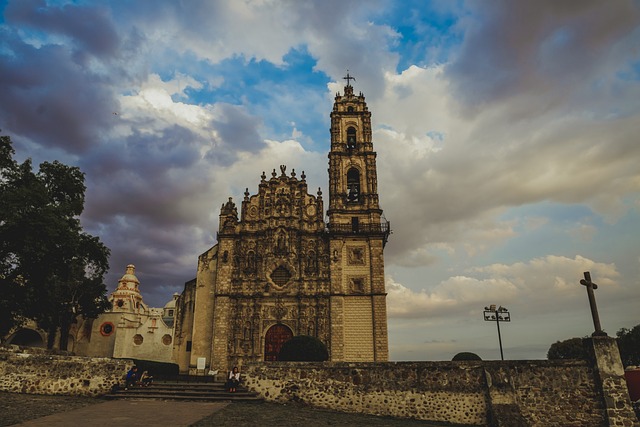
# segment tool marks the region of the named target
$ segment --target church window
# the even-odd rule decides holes
[[[192,341],[187,341],[186,344],[186,352],[191,352],[192,348]]]
[[[287,284],[291,277],[289,270],[282,266],[277,267],[271,274],[271,279],[276,285],[281,287]]]
[[[142,344],[144,340],[142,336],[143,335],[137,334],[133,337],[133,341],[135,345],[140,345]]]
[[[356,129],[353,127],[349,127],[347,130],[347,147],[350,149],[354,149],[356,146]]]
[[[109,336],[113,333],[115,328],[113,323],[109,322],[104,322],[100,327],[100,331],[101,335],[105,336]]]
[[[118,299],[116,302],[117,307],[122,308],[124,304],[124,301],[122,299]]]
[[[347,108],[347,112],[352,112],[354,111],[354,107],[352,106],[348,106]]]
[[[359,202],[360,198],[360,175],[359,171],[355,168],[351,168],[347,173],[347,182],[348,196],[347,198],[348,202]]]
[[[168,316],[171,317],[175,316],[174,315],[174,310],[169,310],[168,312]]]
[[[172,343],[172,339],[171,335],[167,334],[165,334],[162,338],[162,342],[163,344],[168,346],[169,345]]]
[[[352,230],[355,234],[356,233],[359,231],[359,218],[357,217],[352,217],[351,220],[352,226]]]

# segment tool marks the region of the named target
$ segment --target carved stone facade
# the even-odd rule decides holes
[[[282,344],[296,334],[315,336],[326,344],[332,361],[384,361],[388,359],[383,249],[390,229],[378,204],[376,168],[371,136],[370,115],[362,94],[355,97],[352,86],[346,85],[344,96],[337,94],[331,118],[331,150],[329,154],[329,222],[325,223],[322,193],[319,188],[316,195],[309,194],[304,171],[299,176],[283,164],[268,177],[263,171],[256,195],[245,191],[240,211],[231,198],[221,208],[217,244],[199,257],[197,278],[186,285],[178,304],[174,360],[178,361],[182,371],[194,371],[204,359],[206,369],[226,369],[242,362],[275,360]]]

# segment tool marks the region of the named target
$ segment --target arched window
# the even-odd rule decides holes
[[[348,202],[360,202],[360,181],[359,172],[356,168],[351,168],[347,173],[347,186],[348,194],[347,198]]]
[[[353,127],[349,127],[347,130],[347,145],[348,149],[354,149],[356,146],[356,129]]]

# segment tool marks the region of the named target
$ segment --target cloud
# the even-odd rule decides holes
[[[538,2],[516,2],[503,1],[481,6],[468,2],[469,13],[457,24],[466,36],[460,50],[447,67],[454,80],[455,94],[476,111],[486,108],[487,104],[502,102],[507,98],[526,96],[528,102],[520,104],[519,114],[524,115],[570,102],[578,101],[573,93],[581,86],[589,86],[595,81],[605,82],[607,76],[619,69],[621,59],[625,59],[637,38],[640,15],[637,5],[628,0],[607,5],[597,1],[562,3],[547,0]]]
[[[43,0],[28,0],[24,1],[10,1],[4,11],[5,19],[13,24],[17,24],[34,29],[39,32],[47,32],[50,37],[61,36],[69,42],[78,46],[78,50],[74,51],[74,58],[79,59],[75,54],[82,56],[89,54],[100,56],[109,56],[114,54],[119,47],[120,41],[108,9],[103,7],[68,4],[59,7],[48,4]]]
[[[576,306],[576,296],[584,292],[578,284],[583,271],[591,271],[594,278],[598,276],[598,282],[604,294],[619,290],[618,280],[620,276],[614,264],[599,263],[578,255],[573,258],[549,255],[544,257],[508,265],[504,264],[495,264],[470,269],[469,275],[449,277],[430,289],[414,290],[397,282],[391,277],[387,275],[386,284],[388,295],[388,313],[390,318],[422,318],[433,319],[467,315],[479,312],[485,305],[496,304],[507,306],[519,315],[553,313],[562,307]]]

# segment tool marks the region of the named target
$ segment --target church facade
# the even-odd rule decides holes
[[[228,369],[245,361],[275,361],[282,344],[295,335],[315,336],[327,346],[331,361],[388,361],[388,344],[383,250],[390,233],[389,223],[385,220],[378,201],[376,156],[372,141],[371,116],[362,93],[356,96],[348,78],[343,95],[337,94],[331,114],[331,148],[329,154],[329,197],[326,223],[323,196],[320,189],[314,194],[309,194],[304,171],[299,176],[283,164],[268,177],[262,172],[257,194],[251,195],[247,188],[239,208],[231,199],[221,207],[217,244],[199,256],[196,278],[188,283],[177,301],[174,336],[174,361],[180,365],[181,373],[201,370]]]

